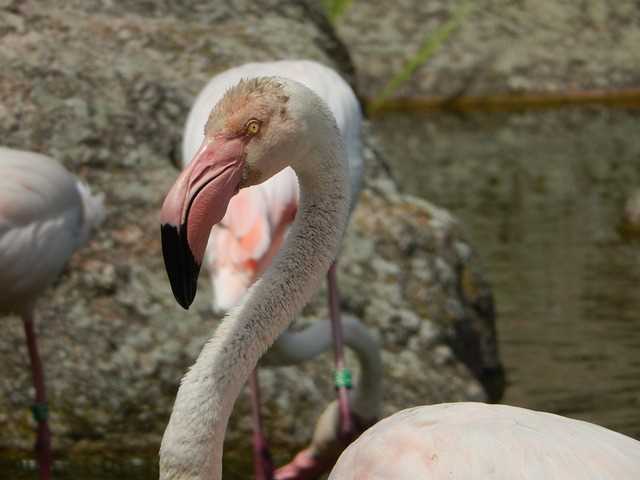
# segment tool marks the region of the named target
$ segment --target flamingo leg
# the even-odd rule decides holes
[[[39,467],[39,480],[49,480],[51,476],[52,455],[51,450],[51,436],[48,421],[48,408],[43,369],[37,346],[37,340],[34,327],[33,310],[29,309],[27,313],[23,315],[23,322],[29,354],[35,392],[35,402],[32,408],[33,414],[37,424],[37,438],[35,446],[35,450]]]
[[[257,368],[252,371],[249,380],[249,384],[251,400],[253,431],[253,438],[252,436],[255,476],[255,480],[273,480],[274,476],[274,466],[267,442],[263,430],[262,418],[260,411],[260,394]]]
[[[342,376],[343,380],[337,383],[338,399],[340,414],[340,434],[344,440],[349,441],[354,434],[354,425],[349,404],[348,391],[350,387],[350,378],[345,382],[343,377],[350,375],[345,367],[343,343],[343,337],[342,324],[340,314],[340,302],[336,276],[336,262],[334,261],[328,271],[327,276],[330,315],[334,345],[334,354],[336,373],[336,380]]]

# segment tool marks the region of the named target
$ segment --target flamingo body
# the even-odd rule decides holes
[[[30,308],[37,297],[60,273],[71,255],[88,239],[91,228],[103,219],[102,199],[90,194],[89,189],[57,162],[43,155],[0,147],[0,286],[0,312],[11,313],[23,313],[25,308]]]
[[[640,442],[597,425],[552,414],[504,405],[490,405],[479,403],[453,403],[411,408],[397,413],[379,422],[364,433],[344,451],[330,475],[329,480],[381,479],[412,480],[418,478],[428,480],[457,480],[480,479],[505,480],[631,480],[640,476]]]

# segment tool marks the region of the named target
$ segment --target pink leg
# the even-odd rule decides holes
[[[252,419],[253,427],[253,438],[252,436],[255,474],[256,480],[273,480],[274,470],[274,466],[267,442],[263,432],[262,418],[260,412],[260,394],[257,367],[251,374],[249,380],[249,384],[251,396]]]
[[[286,465],[275,471],[275,480],[316,480],[332,468],[341,452],[348,446],[351,441],[365,429],[361,424],[356,422],[351,412],[348,399],[348,391],[351,381],[349,372],[345,367],[343,348],[343,336],[339,305],[339,298],[336,277],[336,264],[333,263],[328,272],[327,277],[329,296],[329,306],[334,345],[334,351],[336,370],[336,385],[338,392],[338,402],[340,414],[340,427],[338,435],[323,453],[319,454],[315,453],[309,448],[305,449],[298,453],[294,459]]]
[[[336,384],[338,392],[338,401],[339,405],[341,422],[340,427],[340,433],[344,440],[350,440],[354,432],[354,426],[349,404],[348,395],[348,391],[351,386],[350,373],[345,367],[343,348],[343,335],[339,304],[339,295],[336,277],[336,261],[331,266],[327,275],[329,299],[329,306],[334,344],[334,351],[336,374]]]
[[[36,398],[32,409],[34,417],[37,423],[37,438],[35,446],[35,450],[39,467],[39,476],[40,480],[49,480],[51,476],[51,466],[52,462],[51,445],[51,437],[47,419],[48,415],[48,409],[43,370],[37,347],[37,343],[33,319],[33,312],[31,309],[23,318],[24,327],[30,359]]]

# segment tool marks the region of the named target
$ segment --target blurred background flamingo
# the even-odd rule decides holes
[[[212,229],[206,253],[206,262],[213,285],[213,308],[217,311],[226,311],[237,304],[249,288],[268,266],[277,253],[296,214],[299,203],[299,185],[295,174],[289,166],[262,184],[240,190],[231,200],[223,220]],[[245,64],[226,71],[212,78],[200,93],[193,105],[186,124],[183,139],[183,166],[187,166],[202,143],[204,128],[212,108],[222,97],[226,91],[241,79],[262,76],[279,76],[294,79],[315,91],[329,106],[336,120],[346,147],[351,183],[351,211],[354,207],[361,187],[363,167],[360,136],[362,116],[359,104],[349,85],[334,71],[318,63],[309,61],[279,61]],[[297,459],[299,463],[279,472],[276,478],[314,478],[294,476],[323,471],[332,465],[340,452],[354,436],[378,416],[379,394],[372,395],[354,424],[347,398],[347,390],[350,386],[349,373],[344,366],[337,285],[334,263],[328,274],[329,307],[333,334],[336,369],[342,431],[321,427],[330,423],[326,420],[318,424],[325,447],[308,449]],[[278,363],[285,365],[305,361],[329,348],[327,328],[309,328],[306,334],[291,334],[273,347],[277,350]],[[262,426],[259,410],[259,385],[256,371],[250,379],[254,433],[254,451],[257,478],[271,478],[273,469]],[[351,318],[347,343],[369,359],[375,358],[375,371],[381,369],[376,343],[357,319]],[[326,439],[329,431],[343,438]],[[358,341],[356,334],[368,335],[366,339]],[[329,448],[328,444],[339,445],[343,448]],[[315,342],[324,348],[310,347]],[[332,418],[328,413],[323,418]]]
[[[38,461],[40,479],[50,479],[52,461],[50,431],[48,423],[48,407],[43,368],[37,345],[37,338],[34,324],[36,299],[60,273],[73,253],[87,241],[91,230],[102,222],[104,215],[102,196],[92,194],[87,186],[71,174],[55,160],[39,154],[0,147],[0,314],[17,314],[23,320],[35,391],[35,402],[32,408],[34,418],[37,423],[36,453]]]

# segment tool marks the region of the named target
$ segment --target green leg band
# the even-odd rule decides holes
[[[32,413],[34,418],[36,422],[41,423],[47,421],[48,417],[48,405],[45,403],[36,403],[31,406]]]
[[[336,371],[335,376],[335,384],[336,388],[344,387],[348,389],[352,389],[352,376],[350,370],[344,368],[344,369]]]

